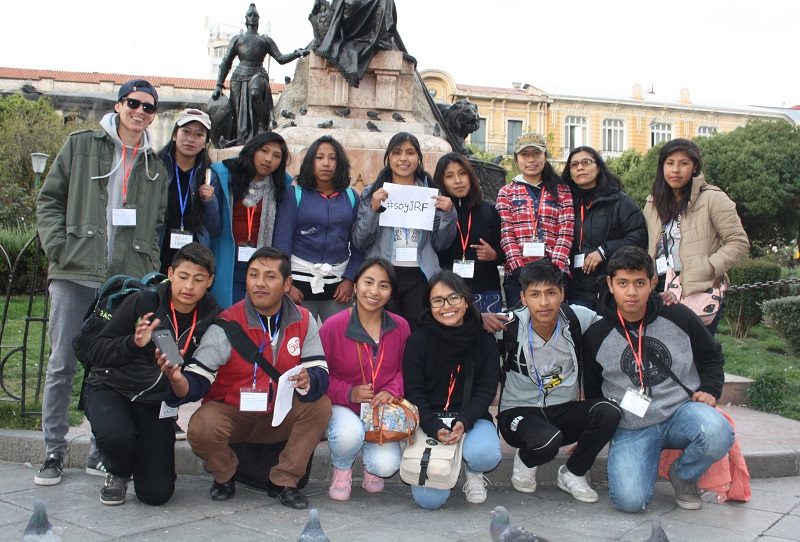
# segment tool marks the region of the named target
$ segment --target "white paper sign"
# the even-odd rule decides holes
[[[289,381],[288,378],[299,374],[303,367],[298,365],[285,372],[279,379],[273,413],[272,426],[276,427],[281,424],[292,407],[292,403],[294,390],[294,381]]]
[[[387,209],[380,214],[379,226],[410,228],[432,231],[435,212],[435,200],[431,198],[438,195],[438,189],[413,186],[401,185],[393,183],[386,183],[383,187],[389,194],[388,199],[381,204]]]

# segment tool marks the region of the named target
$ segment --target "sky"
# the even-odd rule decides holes
[[[418,70],[435,69],[447,71],[458,84],[510,88],[513,82],[526,83],[545,90],[564,87],[630,93],[635,82],[666,98],[678,99],[681,88],[688,87],[692,101],[719,101],[733,104],[789,107],[800,104],[800,72],[796,58],[800,13],[800,3],[795,0],[672,0],[666,3],[649,0],[580,0],[545,2],[526,0],[461,0],[397,0],[398,30],[408,50],[418,61]],[[8,67],[200,78],[217,78],[210,74],[207,48],[208,26],[218,22],[227,30],[243,29],[243,17],[250,1],[213,0],[142,0],[119,2],[104,0],[41,0],[32,3],[10,2],[4,9],[4,28],[0,37],[0,66]],[[260,32],[269,34],[284,53],[306,46],[313,37],[307,18],[314,0],[256,1],[261,17]],[[293,75],[295,62],[282,67],[273,62],[269,74],[276,82]]]

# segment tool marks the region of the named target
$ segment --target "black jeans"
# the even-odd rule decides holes
[[[427,310],[428,303],[424,296],[427,285],[427,278],[419,267],[395,267],[398,279],[397,290],[392,297],[387,308],[406,319],[412,332],[419,327],[419,317]]]
[[[88,386],[86,392],[86,410],[105,468],[115,476],[133,478],[137,498],[143,503],[151,505],[162,505],[170,499],[174,491],[176,475],[174,450],[175,436],[172,418],[159,419],[160,404],[133,402],[118,392],[104,386]]]
[[[584,401],[575,401],[547,407],[518,407],[503,411],[498,416],[498,426],[503,437],[508,444],[519,449],[520,458],[527,467],[535,467],[551,461],[557,454],[560,447],[577,442],[577,447],[566,462],[569,472],[581,477],[589,470],[600,451],[610,441],[616,430],[621,418],[621,411],[617,405],[604,399],[593,399]]]

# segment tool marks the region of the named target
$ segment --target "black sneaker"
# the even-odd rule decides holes
[[[124,503],[126,499],[127,488],[128,482],[128,478],[115,476],[109,473],[107,475],[105,484],[100,493],[100,502],[106,505],[120,505]]]
[[[95,457],[90,456],[88,459],[86,468],[85,470],[87,474],[106,477],[109,474],[99,456]]]
[[[63,471],[63,455],[56,452],[48,455],[44,463],[39,472],[35,475],[34,480],[35,484],[45,486],[55,485],[60,483]]]
[[[210,490],[212,500],[219,501],[223,501],[228,500],[235,495],[235,482],[234,477],[223,483],[214,482]]]
[[[678,507],[688,510],[696,510],[701,508],[701,499],[695,483],[679,478],[676,472],[675,463],[673,462],[669,470],[670,481],[674,489],[674,501]]]

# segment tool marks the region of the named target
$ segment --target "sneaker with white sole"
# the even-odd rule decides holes
[[[487,497],[487,489],[488,479],[481,473],[472,473],[468,471],[466,473],[466,481],[462,489],[466,496],[467,502],[478,504],[485,502]]]
[[[701,508],[701,500],[700,495],[695,483],[681,479],[676,473],[676,467],[674,461],[669,470],[670,481],[674,489],[674,501],[678,507],[688,510],[696,510]]]
[[[90,456],[88,459],[87,464],[85,471],[87,474],[106,477],[108,473],[99,456],[93,457]]]
[[[63,455],[57,452],[54,452],[47,455],[44,463],[39,472],[35,475],[34,480],[35,484],[43,486],[55,485],[60,483],[64,467],[63,462]]]
[[[592,503],[598,501],[598,495],[587,483],[585,476],[578,476],[572,473],[567,469],[566,465],[562,465],[559,469],[557,479],[557,486],[561,489],[571,494],[574,499],[583,502]]]
[[[519,454],[519,450],[517,450],[514,458],[511,482],[515,490],[525,493],[534,493],[537,487],[536,477],[537,467],[527,467],[522,461]]]
[[[109,473],[106,478],[105,484],[100,493],[100,500],[102,504],[109,505],[120,505],[124,503],[126,499],[127,488],[129,479],[124,477],[119,477]]]

